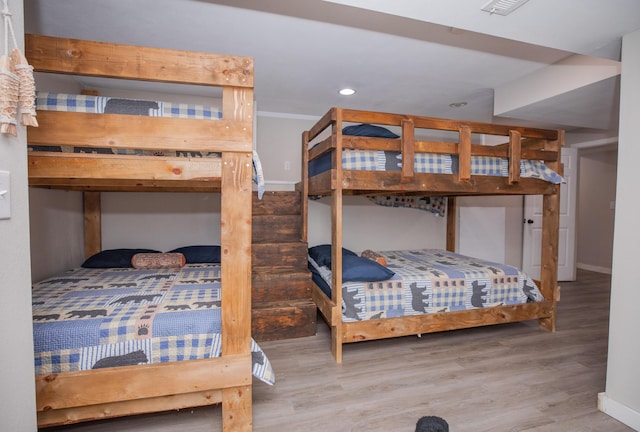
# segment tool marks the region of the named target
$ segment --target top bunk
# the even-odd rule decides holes
[[[25,38],[25,56],[37,72],[175,84],[216,87],[222,100],[213,100],[214,109],[186,104],[175,104],[167,109],[162,102],[148,101],[157,110],[147,109],[145,101],[118,99],[87,94],[73,95],[36,92],[38,128],[29,128],[27,140],[29,148],[29,186],[98,191],[220,191],[224,166],[231,166],[233,176],[256,175],[257,156],[253,150],[254,105],[253,100],[254,71],[252,58],[70,39],[27,34]]]
[[[336,108],[332,108],[309,130],[302,133],[302,165],[303,187],[309,196],[327,196],[338,190],[347,195],[410,195],[451,196],[476,195],[550,195],[558,193],[561,176],[560,151],[564,141],[564,131],[396,114]],[[483,141],[497,142],[495,145],[483,145]]]

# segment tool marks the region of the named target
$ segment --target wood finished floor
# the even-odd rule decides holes
[[[319,321],[317,336],[260,344],[270,359],[276,372],[276,384],[272,387],[254,380],[253,423],[256,432],[309,431],[394,431],[414,432],[418,417],[435,414],[446,419],[452,432],[513,431],[541,432],[546,431],[633,431],[629,427],[597,410],[597,394],[605,389],[610,283],[609,275],[578,270],[577,282],[562,283],[557,332],[551,333],[539,329],[535,321],[434,334],[345,345],[342,366],[334,363],[329,346],[330,334],[324,322]],[[220,407],[205,407],[192,410],[131,417],[46,429],[52,431],[188,432],[221,430]]]

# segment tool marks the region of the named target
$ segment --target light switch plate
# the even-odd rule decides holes
[[[11,210],[10,205],[11,201],[10,192],[10,172],[6,171],[0,171],[0,219],[9,219],[11,215],[10,210]]]

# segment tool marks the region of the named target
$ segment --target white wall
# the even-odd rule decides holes
[[[637,125],[640,118],[640,30],[623,37],[618,165],[613,258],[608,360],[605,392],[599,395],[599,405],[600,409],[637,430],[640,430],[640,342],[638,334],[640,327],[640,315],[637,308],[640,303],[640,289],[638,289],[638,265],[637,260],[640,255],[640,231],[637,226],[640,213],[640,200],[638,200],[638,175],[637,162],[640,157],[640,148],[637,137]]]
[[[577,198],[577,210],[578,220],[576,233],[577,245],[577,266],[583,269],[605,273],[611,273],[613,246],[613,236],[615,208],[617,154],[617,148],[600,147],[591,149],[580,149],[579,154],[579,172]]]
[[[38,281],[54,275],[64,270],[76,267],[81,263],[84,257],[83,219],[82,192],[54,190],[36,188],[29,188],[30,224],[31,266],[32,270],[31,275],[33,282]]]
[[[18,137],[0,135],[0,170],[10,172],[10,202],[11,217],[0,221],[0,287],[2,298],[0,302],[0,345],[3,351],[0,360],[0,430],[18,432],[36,430],[32,325],[31,318],[31,293],[29,231],[29,214],[27,180],[27,161],[25,128],[18,125]],[[8,5],[11,12],[13,25],[18,42],[22,44],[23,22],[23,6],[21,1],[9,0]],[[4,21],[0,25],[4,30]]]

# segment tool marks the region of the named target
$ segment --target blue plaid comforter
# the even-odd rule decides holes
[[[344,150],[342,161],[343,169],[354,170],[385,171],[400,171],[402,166],[402,158],[401,153],[381,150]],[[414,157],[414,171],[418,173],[453,174],[458,172],[458,159],[456,155],[428,153],[416,153]],[[508,158],[485,156],[471,156],[471,174],[476,175],[508,177]],[[563,178],[545,165],[543,161],[531,160],[521,160],[520,167],[520,174],[522,178],[535,178],[556,184],[563,183]]]
[[[109,367],[217,357],[221,355],[221,305],[220,264],[192,264],[179,269],[148,269],[118,268],[100,269],[78,268],[33,284],[33,326],[36,374],[42,374]],[[275,376],[269,361],[259,346],[252,340],[253,375],[268,384],[273,384]]]
[[[469,257],[442,250],[432,249],[423,250],[379,251],[387,260],[387,267],[396,273],[390,280],[375,282],[346,282],[342,284],[343,322],[439,312],[453,311],[502,305],[518,304],[545,300],[532,279],[514,267]],[[327,283],[331,285],[331,270],[324,266],[320,267],[309,257],[310,263]]]

